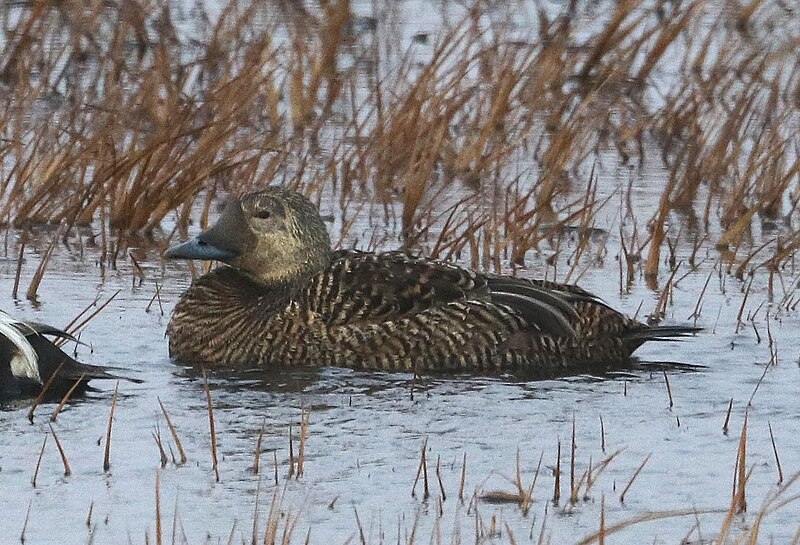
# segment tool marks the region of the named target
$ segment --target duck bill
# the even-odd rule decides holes
[[[249,226],[244,212],[238,200],[230,200],[216,224],[196,237],[195,239],[171,248],[165,252],[165,257],[171,259],[215,260],[229,263],[243,253],[248,241]]]
[[[215,260],[225,262],[232,260],[238,255],[238,253],[211,245],[202,240],[201,235],[194,239],[182,244],[172,247],[165,252],[164,256],[169,259],[209,260]]]

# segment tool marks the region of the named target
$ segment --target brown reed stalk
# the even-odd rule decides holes
[[[423,474],[423,486],[424,490],[423,495],[423,500],[427,500],[430,496],[428,478],[428,473],[426,455],[426,451],[427,439],[423,446],[421,454],[421,463]]]
[[[644,270],[645,277],[649,285],[653,290],[656,286],[660,262],[661,248],[666,235],[664,227],[670,210],[670,196],[675,186],[676,181],[674,177],[670,177],[669,181],[663,192],[658,210],[652,220],[653,229],[647,258]]]
[[[72,319],[63,329],[64,331],[69,333],[70,329],[75,323],[79,320],[94,306],[98,303],[101,298],[99,294],[90,304],[83,308],[83,310]]]
[[[50,430],[53,436],[61,458],[64,469],[64,476],[68,478],[71,474],[71,470],[66,454],[60,441],[54,429],[51,424],[49,424]]]
[[[251,545],[256,545],[258,540],[259,528],[259,505],[261,485],[261,475],[259,475],[257,481],[253,515]]]
[[[656,306],[651,316],[651,321],[658,323],[666,314],[666,309],[674,284],[673,280],[682,262],[679,262],[672,270],[670,276],[664,286],[657,301]]]
[[[693,320],[693,325],[696,326],[698,318],[700,317],[702,306],[702,301],[711,278],[714,271],[713,268],[709,273],[709,274],[699,295],[693,311],[691,315],[687,318]]]
[[[254,455],[254,459],[253,464],[251,470],[253,474],[258,475],[260,472],[260,457],[264,432],[265,434],[266,417],[264,417],[262,421],[262,425],[260,429],[256,444]]]
[[[297,449],[297,478],[299,479],[303,474],[303,465],[305,461],[306,446],[306,442],[308,439],[308,425],[311,418],[311,412],[303,410],[300,414],[300,444]]]
[[[278,490],[276,489],[273,494],[267,519],[267,525],[265,531],[263,542],[269,544],[275,543],[279,525],[280,513],[279,504],[281,503]]]
[[[464,498],[464,491],[466,480],[467,456],[465,451],[463,455],[462,463],[461,474],[458,497],[460,502],[463,504]]]
[[[554,471],[554,491],[552,501],[553,505],[558,505],[560,500],[561,489],[560,485],[561,465],[561,442],[562,441],[558,440],[557,447],[557,456],[556,465]]]
[[[737,453],[736,481],[737,485],[735,497],[736,513],[742,513],[747,510],[746,491],[746,484],[747,480],[746,469],[746,454],[748,413],[745,411],[745,415]]]
[[[436,469],[436,475],[440,490],[441,500],[442,502],[446,501],[447,495],[446,495],[441,476],[440,467],[440,456],[437,456]]]
[[[159,451],[160,460],[160,464],[161,468],[165,468],[169,461],[169,459],[164,448],[163,443],[160,432],[160,428],[157,422],[155,432],[150,432],[156,444]]]
[[[722,430],[724,435],[727,435],[729,430],[728,426],[731,414],[733,402],[733,398],[731,398],[729,402],[728,408],[727,410],[725,419]]]
[[[111,407],[108,420],[105,445],[103,467],[104,472],[108,472],[110,468],[110,449],[112,429],[113,419],[116,407],[119,385],[120,381],[117,379],[111,403]]]
[[[30,517],[31,510],[32,506],[32,499],[31,499],[26,510],[26,513],[22,529],[20,535],[20,544],[24,545],[26,541],[26,533]]]
[[[29,411],[27,416],[30,423],[33,423],[35,409],[39,406],[44,399],[53,383],[66,362],[64,359],[59,365],[44,385],[42,389],[34,401]]]
[[[134,266],[135,273],[139,278],[139,285],[141,286],[144,280],[145,275],[143,270],[134,256],[132,251],[129,251],[128,254]]]
[[[23,263],[25,246],[25,240],[24,236],[20,241],[20,245],[15,272],[14,282],[12,290],[12,298],[16,300],[18,299],[18,291],[21,274],[22,267]],[[23,533],[24,535],[24,528]]]
[[[218,466],[217,441],[216,437],[214,411],[211,393],[205,369],[203,369],[204,388],[207,404],[209,422],[209,426],[211,442],[212,466],[215,476],[215,481],[220,483],[220,476]]]
[[[163,545],[162,531],[161,508],[160,485],[160,469],[156,469],[155,480],[155,533],[156,545]]]
[[[598,532],[597,540],[600,545],[605,545],[606,532],[605,517],[605,495],[601,493],[601,503],[600,524],[600,528]]]
[[[81,375],[64,395],[54,410],[50,417],[50,422],[55,422],[58,416],[63,409],[65,405],[69,400],[76,389],[83,381],[85,376],[84,372]]]
[[[663,375],[665,380],[666,389],[668,394],[669,402],[669,407],[670,411],[672,410],[674,405],[671,388],[669,380],[666,371],[663,371]]]
[[[63,229],[59,229],[59,232],[54,235],[51,240],[50,243],[43,254],[26,293],[26,298],[31,301],[35,301],[38,289],[50,260],[55,249],[55,247],[62,233]]]
[[[768,424],[773,451],[775,456],[778,475],[778,480],[777,484],[780,485],[783,483],[784,478],[779,456],[771,425],[771,424],[768,420]]]
[[[188,457],[183,446],[176,429],[173,424],[163,403],[159,396],[157,399],[165,419],[167,425],[178,450],[180,458],[180,465],[184,464],[188,461]]]
[[[153,302],[157,300],[158,302],[160,313],[163,317],[164,311],[162,303],[160,296],[160,285],[155,281],[155,292],[153,296],[148,303],[146,307],[145,312],[149,312],[151,306]]]
[[[295,473],[295,461],[293,441],[292,427],[290,423],[289,428],[289,462],[290,460],[289,472],[287,478],[291,479]]]
[[[649,453],[634,473],[630,479],[620,495],[620,503],[624,503],[625,496],[631,487],[641,471],[649,460],[652,454],[653,453]]]
[[[424,486],[425,491],[423,497],[426,500],[429,496],[428,492],[427,479],[427,471],[425,454],[427,447],[427,437],[423,442],[421,452],[420,461],[414,482],[412,486],[411,494],[412,498],[416,497],[416,491],[415,493],[416,486],[423,472],[425,473]]]
[[[758,390],[766,375],[770,368],[771,361],[764,366],[764,369],[758,380],[750,397],[747,406],[750,407],[752,406],[752,402]]]
[[[366,540],[364,530],[359,517],[355,504],[353,507],[354,515],[359,535],[359,541],[362,545],[366,545]]]
[[[570,461],[570,503],[575,504],[578,502],[578,491],[576,486],[575,477],[576,449],[576,429],[575,416],[573,412],[571,440]]]
[[[275,486],[277,486],[279,481],[278,474],[278,466],[277,451],[273,451],[274,473],[274,480]]]
[[[41,464],[48,438],[48,434],[45,434],[43,442],[40,451],[32,478],[31,483],[33,488],[36,488],[37,479]]]
[[[642,514],[605,527],[604,532],[605,538],[633,526],[647,522],[691,516],[696,516],[706,514],[715,514],[724,513],[724,511],[719,509],[687,509],[685,510],[659,511]],[[589,545],[598,541],[600,533],[596,532],[575,543],[578,545]]]
[[[547,502],[545,502],[544,513],[542,522],[539,534],[537,541],[537,545],[543,545],[548,542],[545,540],[545,533],[547,526],[547,518],[549,506],[550,504]]]
[[[737,325],[735,330],[735,334],[739,334],[739,329],[742,324],[742,317],[743,313],[750,291],[753,281],[753,277],[751,277],[746,289],[744,293],[744,296],[737,315]]]
[[[601,414],[599,417],[600,422],[601,440],[601,451],[602,451],[604,455],[606,453],[605,432],[603,419]]]
[[[117,296],[122,290],[117,290],[114,294],[109,297],[104,303],[93,312],[85,319],[70,329],[66,330],[69,334],[73,336],[83,329],[88,323],[111,303]],[[70,328],[69,324],[67,327]]]

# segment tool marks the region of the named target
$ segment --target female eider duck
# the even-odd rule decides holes
[[[0,310],[0,399],[11,399],[38,395],[47,384],[46,396],[61,397],[78,382],[73,394],[84,393],[88,388],[88,381],[95,379],[114,379],[121,378],[134,382],[140,382],[139,380],[116,376],[108,372],[109,368],[80,363],[63,351],[46,336],[77,341],[73,336],[57,328],[40,323],[17,320]]]
[[[652,327],[628,318],[578,286],[475,272],[456,265],[395,252],[379,254],[348,250],[332,251],[326,228],[316,207],[300,194],[287,189],[271,187],[229,201],[217,223],[193,240],[167,250],[166,258],[217,260],[226,264],[195,280],[176,305],[167,332],[171,356],[181,362],[223,366],[334,366],[375,370],[425,372],[488,372],[511,369],[542,377],[602,371],[625,365],[633,351],[646,341],[688,336],[698,328],[676,326]]]

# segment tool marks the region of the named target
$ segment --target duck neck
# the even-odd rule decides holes
[[[331,263],[332,253],[328,250],[314,255],[309,255],[302,259],[293,262],[291,266],[272,268],[267,271],[256,273],[239,269],[240,272],[255,282],[262,284],[265,288],[276,289],[287,289],[292,290],[297,287],[305,285],[314,276],[322,271]]]

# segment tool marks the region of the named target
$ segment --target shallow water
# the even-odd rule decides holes
[[[130,259],[119,259],[119,270],[99,269],[97,250],[73,242],[72,248],[58,247],[41,285],[37,304],[11,298],[19,232],[9,232],[5,255],[0,251],[0,307],[18,317],[64,326],[95,298],[119,294],[82,334],[78,355],[83,362],[115,366],[144,383],[120,382],[111,445],[110,471],[102,471],[106,429],[115,383],[95,381],[95,391],[69,404],[53,425],[67,455],[73,474],[66,478],[52,435],[48,439],[34,487],[31,483],[54,404],[39,407],[32,425],[27,420],[28,403],[10,404],[0,409],[0,542],[17,542],[24,528],[25,543],[156,543],[156,478],[160,479],[160,510],[164,542],[212,543],[251,542],[255,517],[262,536],[274,494],[279,494],[278,540],[287,526],[294,528],[292,543],[349,543],[466,542],[538,543],[541,534],[555,543],[575,543],[598,530],[604,505],[606,527],[653,512],[716,509],[717,513],[676,517],[633,525],[608,540],[617,543],[702,543],[717,537],[730,502],[740,432],[747,412],[748,513],[735,517],[731,535],[740,535],[753,525],[762,501],[777,490],[778,470],[769,429],[771,425],[785,480],[800,470],[800,404],[796,401],[800,374],[800,313],[779,311],[768,304],[767,272],[756,272],[742,316],[754,313],[760,344],[750,321],[735,330],[746,284],[717,271],[721,257],[708,243],[699,254],[707,260],[677,284],[664,323],[688,323],[707,278],[711,274],[698,323],[708,331],[684,342],[652,343],[639,349],[639,367],[612,375],[532,382],[508,377],[422,378],[335,369],[255,372],[242,376],[210,375],[219,455],[219,482],[214,476],[204,382],[196,371],[177,366],[168,357],[164,332],[171,309],[191,279],[186,263],[163,263],[159,249],[147,244],[133,252],[145,275],[141,284]],[[624,312],[644,316],[652,311],[659,296],[637,275],[630,292],[620,293],[617,200],[598,215],[596,226],[608,230],[607,254],[581,277],[580,284]],[[633,175],[632,196],[640,229],[657,206],[667,177],[656,156],[633,174],[612,155],[598,158],[598,200],[618,192]],[[789,543],[800,525],[800,501],[786,505],[764,519],[760,533],[762,542]],[[513,503],[493,503],[473,498],[496,491],[514,492],[517,452],[523,486],[529,486],[543,457],[528,513]],[[170,462],[162,470],[153,431],[176,450],[157,402],[163,401],[189,456],[182,466]],[[438,30],[433,3],[407,2],[404,45],[417,34]],[[310,415],[303,476],[289,478],[289,433],[295,458],[298,454],[300,418],[304,409]],[[19,293],[27,288],[49,239],[46,233],[28,242]],[[571,436],[575,428],[575,480],[592,465],[596,480],[588,494],[583,483],[576,504],[569,503]],[[545,245],[518,274],[541,278],[553,250]],[[414,487],[422,445],[426,443],[430,497],[424,498],[422,480]],[[561,446],[561,500],[552,503],[558,442]],[[374,225],[366,219],[352,228],[350,237],[368,241]],[[667,365],[672,408],[660,362],[676,362],[704,366],[694,371]],[[263,425],[261,478],[251,472],[257,440]],[[771,354],[767,339],[766,311],[777,350],[777,365],[767,367]],[[569,246],[559,255],[558,280],[568,269]],[[783,271],[786,290],[797,283],[798,271]],[[753,248],[776,235],[755,230]],[[619,495],[649,455],[622,503]],[[722,430],[730,400],[734,399],[727,435]],[[692,248],[678,246],[677,259],[686,261]],[[619,450],[599,477],[597,465]],[[462,465],[466,456],[464,499],[460,501]],[[160,285],[163,314],[153,297]],[[786,499],[799,492],[797,484],[780,497]],[[365,1],[354,8],[368,13]],[[431,50],[418,47],[422,59]]]
[[[152,434],[158,425],[165,444],[172,443],[157,401],[164,402],[188,453],[189,462],[179,468],[170,462],[160,473],[162,525],[170,540],[176,505],[180,537],[184,531],[189,543],[226,542],[234,524],[234,542],[250,541],[259,478],[250,472],[258,433],[264,424],[259,522],[262,533],[274,492],[280,493],[281,526],[299,516],[293,542],[302,542],[310,530],[311,543],[343,543],[360,539],[356,513],[368,543],[392,542],[409,540],[416,520],[416,542],[426,542],[439,531],[447,543],[456,535],[472,543],[477,533],[504,542],[536,542],[542,530],[556,542],[575,542],[598,529],[603,497],[608,525],[649,512],[679,509],[728,509],[740,432],[748,402],[770,358],[762,310],[755,321],[764,340],[758,345],[751,324],[734,334],[742,295],[738,281],[728,277],[724,296],[717,275],[710,282],[699,323],[711,330],[685,342],[653,343],[639,350],[640,368],[609,376],[530,382],[506,378],[459,377],[412,380],[411,375],[388,375],[329,369],[211,377],[219,452],[219,483],[212,470],[208,417],[201,377],[169,361],[164,333],[169,311],[190,279],[185,263],[162,263],[156,250],[137,252],[146,278],[136,286],[130,259],[101,278],[95,255],[59,248],[39,290],[39,305],[9,299],[16,263],[10,258],[0,263],[0,291],[5,309],[20,317],[63,325],[98,295],[120,294],[86,327],[78,353],[83,361],[120,367],[144,384],[121,382],[111,444],[111,470],[103,472],[104,439],[114,382],[94,382],[97,391],[69,405],[54,425],[73,470],[67,478],[51,436],[48,441],[34,489],[31,482],[53,404],[38,408],[33,426],[26,421],[27,404],[0,411],[0,510],[0,536],[19,537],[30,505],[26,543],[85,542],[93,532],[95,544],[155,538],[155,483],[160,457]],[[778,348],[778,364],[768,368],[748,410],[748,513],[735,519],[737,533],[751,524],[762,500],[775,489],[778,474],[768,427],[771,422],[784,474],[788,477],[800,468],[800,407],[797,403],[799,324],[797,312],[771,319],[770,328]],[[619,296],[616,260],[609,256],[605,266],[590,269],[580,282],[629,314],[650,312],[658,295],[636,282],[632,293]],[[676,543],[698,523],[693,515],[634,525],[619,536],[622,543]],[[543,460],[527,517],[517,505],[470,501],[473,496],[500,490],[512,493],[517,451],[524,485],[530,486],[541,454]],[[686,323],[710,269],[710,264],[679,282],[666,321]],[[575,479],[621,448],[586,498],[569,503],[570,448],[573,418],[575,423]],[[788,543],[798,526],[798,504],[790,504],[765,519],[760,536]],[[289,479],[289,426],[297,456],[301,410],[310,412],[303,477]],[[700,371],[667,370],[674,404],[670,410],[663,372],[650,363],[662,361],[704,365]],[[424,440],[427,444],[430,498],[424,501],[422,481],[411,494]],[[715,537],[722,523],[723,514],[703,515],[691,539]],[[764,303],[766,275],[756,275],[744,314]],[[561,443],[561,502],[552,505],[557,442]],[[37,262],[35,244],[24,264],[21,285],[26,288]],[[620,504],[619,493],[648,454],[650,458]],[[730,398],[734,399],[728,436],[721,431]],[[458,500],[463,456],[467,461],[463,503]],[[164,315],[150,301],[159,283]],[[278,460],[278,487],[274,480],[274,458]],[[442,489],[434,475],[439,462]]]

